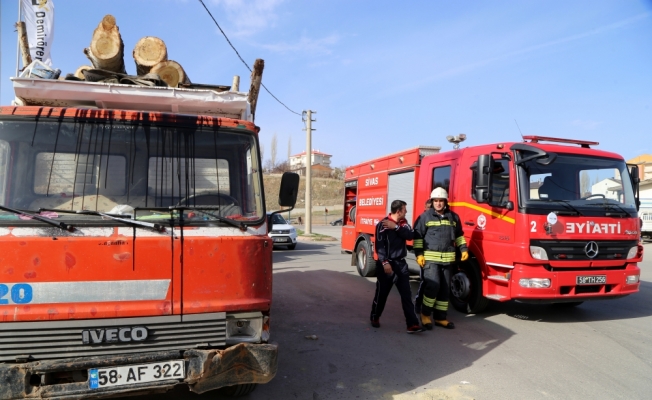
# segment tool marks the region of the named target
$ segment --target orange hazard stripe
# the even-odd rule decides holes
[[[515,224],[515,219],[495,212],[485,208],[472,204],[465,202],[452,202],[448,205],[455,207],[466,207],[492,216],[493,217],[506,221],[512,224]]]

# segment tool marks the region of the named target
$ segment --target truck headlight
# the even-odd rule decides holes
[[[535,246],[530,246],[530,251],[531,255],[534,259],[543,260],[548,260],[548,258],[546,250],[541,247]]]
[[[639,282],[639,275],[630,275],[626,277],[626,284],[635,284]]]
[[[252,342],[256,343],[260,342],[263,328],[263,316],[261,312],[251,312],[247,313],[227,314],[226,327],[226,344],[236,344],[242,342]]]
[[[544,278],[524,278],[519,280],[519,284],[521,287],[528,288],[549,288],[551,284],[551,283],[550,279]]]
[[[626,258],[629,259],[636,258],[638,251],[638,246],[634,246],[636,247],[631,247],[628,252]]]

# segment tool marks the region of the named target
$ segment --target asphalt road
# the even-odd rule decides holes
[[[272,340],[280,345],[279,369],[276,378],[268,384],[260,386],[245,399],[601,399],[649,399],[652,388],[652,261],[643,262],[641,293],[618,300],[589,302],[568,310],[547,305],[527,305],[514,302],[494,303],[483,314],[466,316],[453,310],[448,315],[458,328],[454,330],[439,329],[414,335],[406,334],[398,293],[392,290],[379,330],[372,328],[367,321],[376,281],[360,277],[350,265],[350,255],[340,253],[339,242],[301,242],[294,251],[276,250],[274,254],[274,300],[272,314]],[[212,394],[194,395],[183,388],[150,399],[216,399]],[[327,234],[340,228],[316,227],[312,231]],[[646,244],[647,259],[652,259],[652,244]],[[316,335],[316,340],[305,337]]]

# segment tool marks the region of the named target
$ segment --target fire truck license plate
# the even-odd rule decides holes
[[[596,276],[577,276],[576,279],[576,284],[579,285],[593,285],[606,284],[606,276],[604,275],[598,275]]]
[[[166,380],[185,379],[185,364],[183,360],[175,360],[163,362],[124,366],[92,369],[89,370],[89,385],[91,389],[94,389],[140,383]]]

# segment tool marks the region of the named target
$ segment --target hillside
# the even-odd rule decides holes
[[[344,187],[344,181],[335,179],[312,177],[312,206],[341,206],[343,201]],[[278,203],[278,196],[281,178],[281,174],[267,174],[263,176],[266,202],[266,208],[269,210],[276,210],[279,208]],[[296,208],[304,208],[305,192],[306,185],[305,177],[301,176],[300,180],[299,190]]]

